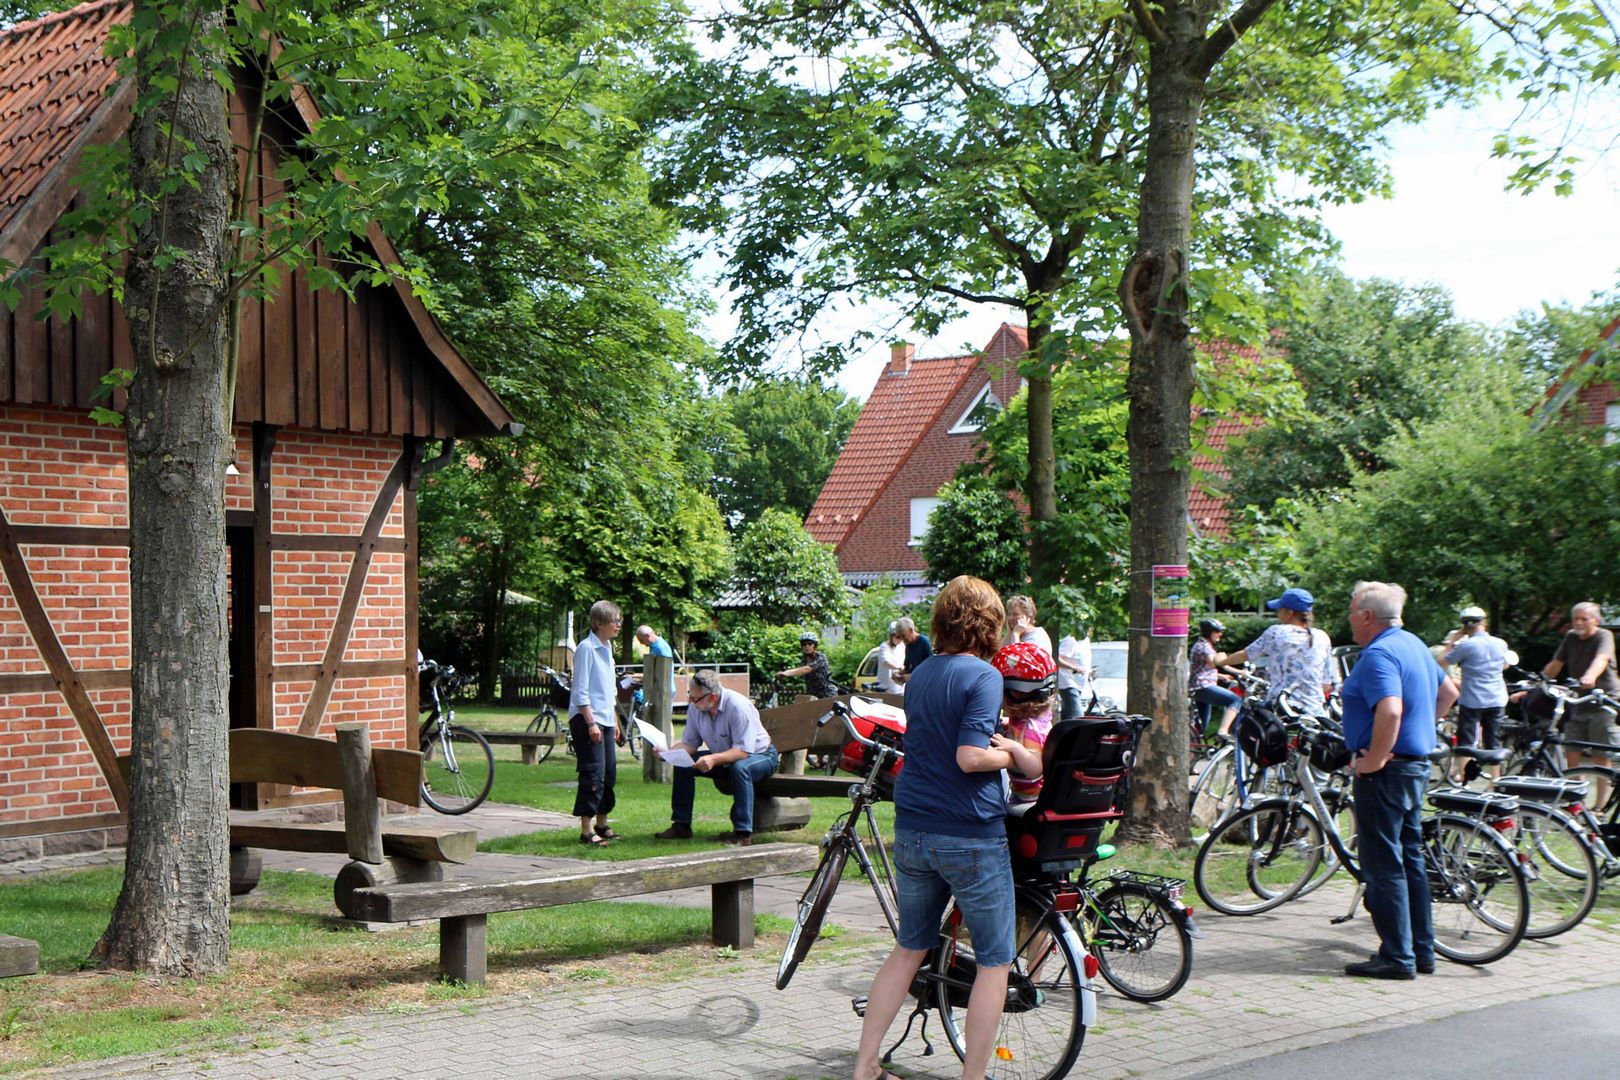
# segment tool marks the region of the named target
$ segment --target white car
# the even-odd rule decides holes
[[[1084,705],[1089,709],[1091,701],[1091,692],[1095,692],[1098,708],[1104,710],[1125,709],[1127,698],[1127,680],[1128,641],[1109,641],[1091,643],[1093,675],[1091,685],[1085,692]]]

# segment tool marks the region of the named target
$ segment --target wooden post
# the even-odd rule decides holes
[[[487,914],[473,914],[464,916],[441,918],[440,923],[441,948],[440,967],[441,979],[469,984],[483,984],[487,974]]]
[[[648,655],[644,662],[642,688],[647,702],[647,722],[660,729],[668,741],[673,743],[672,701],[670,690],[673,678],[673,659],[668,657]],[[643,776],[646,781],[667,784],[673,781],[673,769],[649,748],[642,755]]]
[[[754,881],[748,880],[721,882],[712,884],[712,940],[714,944],[739,949],[752,948],[755,942],[754,923]]]
[[[344,722],[335,726],[343,775],[346,848],[351,859],[372,864],[381,864],[383,860],[380,807],[369,739],[369,727],[363,722]]]

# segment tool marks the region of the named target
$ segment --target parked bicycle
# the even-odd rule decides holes
[[[559,709],[564,717],[567,713],[571,691],[571,681],[567,675],[542,664],[541,670],[546,679],[544,702],[540,709],[527,726],[527,732],[553,736],[550,740],[539,745],[536,749],[536,763],[544,762],[556,746],[562,745],[567,753],[572,753],[564,723],[559,718]]]
[[[1080,1052],[1086,1029],[1095,1021],[1095,979],[1103,966],[1082,937],[1085,889],[1070,876],[1095,859],[1101,828],[1121,814],[1117,807],[1145,717],[1070,720],[1054,726],[1047,742],[1047,782],[1039,799],[1020,817],[1009,817],[1009,847],[1013,851],[1017,950],[1008,983],[1007,1002],[996,1040],[996,1076],[1003,1078],[1051,1080],[1067,1076]],[[887,725],[885,707],[856,698],[849,704],[837,702],[817,726],[839,717],[851,740],[846,764],[857,767],[862,780],[850,788],[851,805],[823,838],[823,858],[799,902],[797,917],[778,968],[777,988],[785,988],[817,937],[851,858],[869,883],[891,932],[898,934],[898,903],[893,868],[873,811],[874,804],[889,798],[903,758],[903,728]],[[976,970],[969,933],[953,901],[942,920],[939,940],[913,982],[911,993],[917,1004],[898,1043],[905,1041],[917,1021],[928,1054],[927,1015],[935,1011],[958,1058],[964,1056],[966,1005]],[[1109,953],[1122,984],[1143,993],[1167,996],[1186,981],[1179,961],[1171,975],[1134,979],[1124,958],[1173,941],[1190,967],[1190,937],[1182,937],[1175,907],[1166,912],[1178,932],[1166,935],[1158,922],[1157,889],[1151,915],[1138,901],[1148,881],[1108,883],[1109,902],[1097,905],[1109,924]],[[1086,798],[1106,797],[1107,808],[1067,811],[1081,779],[1091,779]],[[1105,774],[1115,786],[1105,790],[1095,780]],[[864,1014],[865,998],[857,998],[856,1011]]]
[[[629,676],[633,680],[629,686],[620,685],[618,693],[618,720],[615,740],[618,746],[627,748],[635,760],[640,761],[644,741],[638,721],[645,722],[647,703],[641,684],[641,675]]]
[[[422,755],[421,795],[426,804],[440,813],[458,815],[471,811],[487,798],[493,783],[494,755],[490,746],[478,732],[455,724],[455,715],[448,699],[469,680],[451,666],[425,661],[418,666],[425,698],[430,704],[419,730],[419,749]]]
[[[1217,911],[1235,916],[1266,912],[1296,897],[1317,875],[1330,876],[1340,865],[1360,884],[1360,867],[1339,829],[1337,813],[1325,803],[1315,772],[1339,772],[1350,760],[1341,736],[1307,717],[1292,717],[1288,769],[1298,793],[1262,799],[1226,819],[1206,836],[1195,859],[1194,883],[1202,900]],[[1443,809],[1423,819],[1423,842],[1437,953],[1454,962],[1477,965],[1493,962],[1508,954],[1522,939],[1529,921],[1531,903],[1527,881],[1514,848],[1494,826],[1497,820],[1510,821],[1513,810],[1504,799],[1488,809],[1488,824],[1475,817]],[[1363,891],[1358,887],[1349,912],[1336,923],[1353,918]]]

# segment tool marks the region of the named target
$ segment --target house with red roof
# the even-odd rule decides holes
[[[908,603],[933,593],[919,545],[930,513],[939,502],[938,493],[963,463],[972,460],[979,444],[979,409],[1003,407],[1021,388],[1016,362],[1029,349],[1025,329],[1003,323],[981,353],[917,359],[913,345],[897,343],[804,524],[814,539],[833,546],[846,582],[861,588],[887,574],[901,585],[901,602]]]
[[[362,283],[351,297],[314,288],[300,270],[275,297],[243,300],[235,403],[236,468],[225,484],[231,725],[329,736],[337,720],[365,722],[375,746],[416,746],[417,482],[460,438],[513,432],[512,416],[436,325],[407,282]],[[129,792],[116,758],[130,748],[131,665],[128,496],[124,431],[91,421],[100,380],[110,369],[132,367],[129,327],[117,297],[86,295],[76,318],[44,318],[43,292],[33,278],[14,312],[0,305],[0,862],[121,843]],[[119,80],[104,49],[109,33],[132,16],[131,0],[99,0],[0,31],[0,260],[27,269],[58,233],[60,216],[78,199],[77,169],[85,150],[123,139],[130,124],[135,80]],[[262,118],[263,141],[252,140],[254,85],[243,81],[229,99],[229,120],[251,208],[270,198],[280,163],[318,119],[306,91]],[[235,785],[233,807],[252,809],[310,801],[311,793],[265,785]],[[364,241],[383,264],[399,261],[389,239],[373,225]]]
[[[1620,347],[1620,318],[1616,318],[1602,331],[1597,342],[1583,353],[1550,390],[1538,416],[1538,423],[1544,423],[1549,417],[1568,411],[1583,424],[1607,428],[1611,440],[1620,439],[1620,386],[1611,381],[1582,377],[1583,373],[1598,364],[1614,362]]]

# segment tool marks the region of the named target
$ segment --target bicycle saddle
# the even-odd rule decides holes
[[[1549,777],[1509,776],[1500,778],[1494,782],[1494,790],[1532,802],[1548,805],[1558,805],[1584,799],[1590,789],[1586,780]]]
[[[1519,800],[1513,796],[1488,792],[1478,792],[1460,789],[1442,789],[1429,792],[1427,797],[1430,804],[1441,811],[1451,811],[1473,816],[1500,817],[1515,813],[1519,810]]]
[[[1506,748],[1494,748],[1490,749],[1478,747],[1457,746],[1450,749],[1452,756],[1460,758],[1470,758],[1478,761],[1483,764],[1494,765],[1504,763],[1510,754],[1510,750]]]

